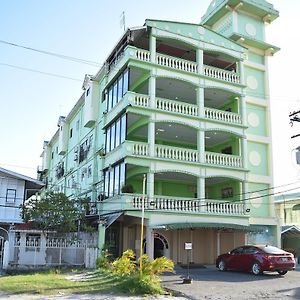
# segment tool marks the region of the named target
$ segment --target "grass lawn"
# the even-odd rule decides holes
[[[62,272],[54,270],[22,275],[9,275],[0,277],[0,291],[12,294],[24,293],[31,294],[43,294],[45,295],[63,293],[63,294],[80,293],[96,293],[118,291],[118,286],[120,283],[120,278],[116,278],[116,276],[98,271],[92,271],[87,273],[81,272]],[[67,279],[71,277],[77,277],[77,280]]]

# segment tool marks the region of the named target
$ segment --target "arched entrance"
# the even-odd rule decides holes
[[[154,233],[154,259],[164,256],[167,257],[169,257],[169,246],[167,241],[165,237],[158,233]]]

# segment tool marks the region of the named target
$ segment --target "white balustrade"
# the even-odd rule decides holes
[[[204,75],[214,78],[218,79],[232,83],[240,83],[240,78],[239,74],[238,74],[233,71],[229,71],[210,66],[204,65],[203,72],[204,70]]]
[[[225,215],[246,215],[244,207],[244,203],[238,202],[228,202],[213,200],[203,201],[195,199],[178,198],[174,198],[165,196],[155,196],[153,200],[150,200],[146,197],[143,199],[141,195],[137,195],[132,197],[132,204],[134,209],[141,210],[144,202],[144,209],[151,210],[171,211],[176,212],[187,212],[208,214]]]
[[[205,116],[206,118],[215,120],[222,121],[233,124],[241,124],[241,116],[238,114],[226,111],[219,110],[205,107]]]
[[[139,49],[136,50],[136,55],[137,59],[144,61],[148,61],[146,62],[150,61],[150,52],[148,51],[143,50]]]
[[[243,164],[242,163],[242,158],[239,156],[229,155],[217,153],[209,152],[205,152],[205,162],[208,164],[225,166],[230,167],[238,168],[242,168]]]
[[[209,201],[205,203],[205,212],[212,214],[216,214],[235,215],[245,215],[244,203],[237,202],[239,203],[231,202],[211,201]]]
[[[157,54],[156,57],[156,63],[162,66],[166,66],[171,68],[180,70],[194,73],[198,73],[198,67],[197,63],[190,61],[185,60],[160,54]]]
[[[132,153],[133,155],[146,156],[148,155],[148,144],[136,143],[133,144]]]
[[[170,159],[193,162],[199,162],[199,154],[197,150],[173,147],[161,145],[156,145],[155,148],[155,156],[159,158]]]
[[[159,98],[156,98],[156,107],[157,109],[166,111],[178,113],[193,116],[198,116],[198,107],[195,105],[183,102],[179,102],[177,101]]]
[[[136,94],[134,97],[134,104],[138,106],[147,107],[149,107],[149,103],[150,97],[148,96],[143,95],[139,94]]]

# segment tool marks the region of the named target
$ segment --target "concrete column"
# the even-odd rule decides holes
[[[150,201],[153,201],[154,197],[154,173],[150,172],[148,172],[147,175],[147,195]]]
[[[204,204],[205,200],[205,178],[202,177],[198,177],[197,180],[197,198],[201,200],[199,200],[200,209],[202,212],[203,208],[202,205]]]
[[[240,82],[241,84],[245,84],[244,71],[244,62],[242,59],[240,62],[239,60],[238,66],[238,70],[237,70],[240,76]]]
[[[196,89],[196,100],[198,108],[198,114],[200,118],[204,118],[205,117],[204,108],[205,108],[204,103],[204,88],[200,87],[199,87],[197,88]]]
[[[148,139],[149,151],[149,155],[150,157],[154,157],[155,149],[155,122],[150,117],[148,125]]]
[[[150,261],[154,259],[154,245],[153,230],[148,225],[146,228],[146,253],[148,256]]]
[[[241,154],[243,161],[243,167],[246,168],[247,168],[248,164],[247,146],[247,141],[246,137],[242,137],[244,138],[241,138]]]
[[[203,74],[203,50],[201,49],[196,49],[196,59],[198,66],[198,72],[199,74]]]
[[[197,133],[197,147],[199,158],[199,162],[201,163],[205,163],[205,134],[203,130],[198,130]]]
[[[150,73],[148,88],[148,94],[150,98],[150,106],[151,108],[155,108],[156,106],[156,100],[155,102],[156,94],[156,78],[154,74],[153,73],[153,69]]]
[[[98,226],[98,257],[102,255],[102,252],[104,248],[105,240],[105,224],[103,223],[99,223]]]
[[[151,32],[149,40],[150,57],[150,61],[153,63],[155,63],[156,57],[156,38],[157,37],[153,36],[152,32]]]
[[[217,252],[216,254],[217,254],[218,257],[221,253],[219,252],[221,251],[220,246],[221,248],[220,238],[220,234],[221,234],[219,230],[217,232],[217,241],[216,246],[217,244],[217,250],[216,248]]]
[[[239,106],[240,110],[239,111],[240,116],[241,114],[242,125],[247,126],[247,119],[246,108],[246,104],[244,95],[243,95],[239,97],[238,96]]]

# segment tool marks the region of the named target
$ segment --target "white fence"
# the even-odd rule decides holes
[[[97,255],[97,241],[94,239],[89,240],[85,239],[72,239],[69,237],[59,238],[47,235],[43,233],[37,233],[33,234],[29,232],[15,233],[14,240],[10,242],[10,250],[9,248],[10,256],[8,266],[8,268],[15,268],[17,269],[58,266],[82,266],[87,268],[91,268],[95,267]]]

